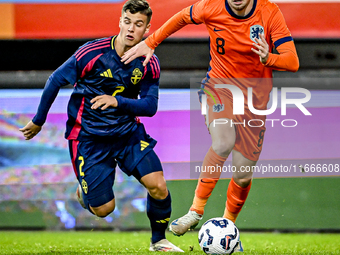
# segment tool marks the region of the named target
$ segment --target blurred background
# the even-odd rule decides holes
[[[42,132],[30,142],[25,141],[18,129],[26,124],[35,114],[45,82],[51,73],[76,51],[79,46],[92,39],[119,34],[118,23],[124,1],[116,0],[38,0],[0,1],[0,229],[43,229],[53,230],[76,229],[145,229],[149,227],[145,213],[146,195],[144,188],[135,180],[124,175],[118,169],[114,189],[117,207],[113,213],[104,219],[98,219],[80,207],[74,196],[77,185],[69,158],[67,142],[64,138],[67,102],[72,90],[71,85],[62,89],[52,108]],[[263,152],[258,165],[291,166],[298,171],[288,173],[260,174],[255,175],[252,190],[237,223],[240,229],[248,230],[309,231],[339,231],[340,191],[339,167],[340,161],[340,57],[340,28],[339,23],[340,1],[307,1],[273,0],[281,9],[295,42],[300,61],[300,70],[296,73],[274,72],[274,87],[304,87],[313,94],[306,106],[313,116],[304,116],[296,107],[289,110],[285,119],[295,119],[299,123],[297,127],[288,129],[281,126],[267,128]],[[197,155],[202,160],[209,145],[209,135],[202,120],[200,125],[191,125],[192,116],[198,114],[200,109],[191,107],[190,80],[204,78],[209,62],[209,39],[204,25],[189,25],[164,41],[155,51],[161,62],[161,70],[159,111],[154,118],[142,118],[150,135],[159,141],[155,149],[163,164],[165,174],[173,200],[173,218],[181,216],[189,209],[197,182],[190,173],[190,164]],[[150,34],[161,26],[166,20],[183,8],[194,4],[196,0],[148,0],[154,12]],[[229,175],[219,181],[207,205],[205,219],[223,215]],[[296,165],[324,165],[326,170],[301,173]],[[198,154],[190,155],[192,147],[201,149]],[[271,118],[283,119],[278,110]]]

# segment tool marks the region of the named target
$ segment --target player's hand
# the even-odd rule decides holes
[[[153,50],[147,46],[147,44],[143,41],[142,41],[136,45],[126,52],[124,54],[121,59],[121,62],[124,62],[124,64],[128,64],[129,63],[138,57],[143,56],[145,55],[146,57],[143,63],[143,66],[146,66],[152,56],[154,52],[154,50]]]
[[[253,43],[253,46],[257,48],[256,49],[252,48],[251,49],[254,53],[258,54],[260,58],[260,61],[264,64],[267,62],[269,54],[269,46],[267,42],[266,41],[264,34],[260,34],[260,40],[256,38],[255,37],[255,42],[256,40],[257,44]]]
[[[33,138],[35,136],[41,131],[42,127],[34,124],[32,121],[28,122],[26,126],[18,130],[22,132],[25,138],[25,140],[29,140]]]
[[[94,98],[90,101],[92,104],[91,109],[96,109],[101,108],[99,109],[104,110],[111,106],[112,107],[116,107],[118,106],[118,102],[116,98],[114,96],[106,95],[102,95]]]

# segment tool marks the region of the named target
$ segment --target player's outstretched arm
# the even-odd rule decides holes
[[[152,56],[154,52],[154,50],[149,47],[145,42],[146,41],[142,41],[126,52],[124,54],[121,60],[124,64],[128,64],[129,63],[138,57],[143,56],[145,55],[146,57],[143,63],[143,66],[146,66]]]
[[[23,134],[25,138],[25,140],[29,140],[36,136],[40,131],[41,131],[42,127],[35,124],[31,121],[27,123],[26,126],[20,129],[19,129]]]
[[[42,127],[46,120],[48,112],[58,93],[61,87],[69,84],[69,81],[62,75],[63,71],[63,67],[68,63],[66,62],[54,72],[50,76],[45,85],[39,104],[37,113],[31,121],[23,128],[19,129],[23,134],[26,140],[30,140],[35,136],[41,131]],[[66,73],[70,73],[68,68]]]

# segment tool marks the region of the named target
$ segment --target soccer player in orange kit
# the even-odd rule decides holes
[[[254,166],[258,160],[262,149],[265,127],[253,123],[253,127],[242,125],[212,125],[213,120],[220,120],[226,123],[237,123],[244,122],[248,124],[248,120],[256,120],[265,122],[265,116],[253,114],[249,109],[247,99],[247,88],[252,87],[252,104],[256,110],[266,110],[272,85],[272,69],[296,72],[300,66],[294,43],[283,16],[277,5],[267,0],[201,0],[176,14],[168,20],[165,24],[146,39],[127,52],[123,56],[122,61],[128,63],[138,56],[146,55],[145,65],[152,54],[155,48],[166,38],[188,24],[205,24],[210,36],[210,57],[209,70],[202,83],[205,89],[212,92],[211,85],[218,84],[232,84],[240,88],[245,97],[244,115],[233,115],[233,100],[229,89],[219,88],[215,89],[221,100],[221,107],[214,107],[214,103],[208,96],[207,105],[206,123],[212,139],[212,144],[203,161],[203,167],[214,166],[222,166],[232,151],[232,163],[236,168],[228,187],[226,206],[223,217],[235,221],[245,202],[251,186],[253,172],[240,172],[241,167]],[[202,217],[206,203],[219,178],[220,174],[200,174],[192,206],[187,214],[171,223],[170,230],[176,235],[182,235],[197,225]],[[279,54],[271,53],[274,46]]]

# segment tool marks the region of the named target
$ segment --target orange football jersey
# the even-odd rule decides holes
[[[298,64],[290,68],[290,62],[294,63],[298,62],[296,51],[290,32],[287,27],[283,16],[277,5],[267,0],[254,0],[253,8],[245,17],[237,16],[231,9],[226,0],[201,0],[193,5],[184,9],[175,15],[153,34],[148,37],[145,42],[149,47],[154,48],[166,38],[187,24],[205,24],[209,33],[210,41],[210,58],[209,69],[207,73],[207,78],[240,78],[235,80],[235,84],[247,95],[247,87],[253,87],[253,104],[256,109],[265,109],[269,98],[269,94],[272,88],[272,69],[296,71]],[[284,52],[293,53],[285,58],[277,54],[270,54],[267,62],[264,66],[260,60],[258,55],[251,50],[256,39],[263,33],[269,46],[269,52],[272,52],[274,45],[280,53],[280,46],[284,44]]]
[[[271,78],[271,68],[265,68],[259,60],[259,56],[250,50],[255,42],[255,38],[259,38],[259,34],[263,33],[270,48],[271,53],[274,42],[276,47],[285,42],[292,41],[292,37],[286,25],[284,18],[277,5],[267,0],[254,0],[254,5],[250,12],[244,17],[238,16],[234,14],[225,0],[203,0],[188,8],[191,22],[198,24],[203,23],[206,25],[210,38],[210,53],[211,57],[209,74],[211,77],[244,78]]]

